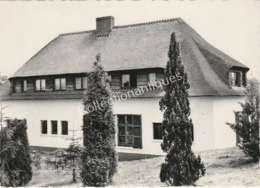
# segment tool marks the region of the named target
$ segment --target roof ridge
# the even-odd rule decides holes
[[[134,24],[130,24],[118,26],[115,26],[111,29],[118,29],[131,27],[135,27],[145,25],[149,25],[159,23],[169,22],[176,21],[183,21],[180,17],[176,17],[178,18],[164,19],[155,21],[145,22]],[[64,36],[78,34],[90,33],[95,31],[97,30],[87,30],[87,31],[71,32],[67,33],[63,33],[57,36]]]

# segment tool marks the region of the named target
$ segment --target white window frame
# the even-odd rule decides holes
[[[38,91],[45,91],[46,89],[46,80],[44,79],[36,79],[35,84],[35,90]]]

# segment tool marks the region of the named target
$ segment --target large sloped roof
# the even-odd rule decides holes
[[[165,68],[168,60],[168,55],[171,33],[175,31],[177,39],[180,44],[180,51],[183,64],[188,75],[188,79],[191,85],[189,92],[191,96],[220,95],[243,95],[238,91],[231,90],[228,83],[228,70],[234,67],[249,70],[246,66],[240,63],[217,49],[205,41],[202,37],[180,18],[175,19],[163,20],[152,22],[131,25],[119,26],[114,26],[111,32],[102,36],[95,36],[95,30],[74,33],[62,34],[53,40],[22,66],[12,77],[21,77],[78,73],[90,72],[92,69],[92,65],[95,60],[97,54],[101,54],[102,65],[106,71],[128,70],[133,69],[156,68]]]

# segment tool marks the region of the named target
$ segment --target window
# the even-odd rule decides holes
[[[66,90],[66,78],[56,78],[55,81],[55,90]]]
[[[122,88],[131,88],[129,87],[133,88],[137,87],[137,78],[136,74],[123,74],[121,79],[122,81]]]
[[[58,130],[57,121],[51,121],[52,130],[52,134],[58,134]]]
[[[61,121],[62,129],[62,135],[68,135],[68,121]]]
[[[88,77],[83,77],[83,89],[87,89],[88,83]]]
[[[153,139],[157,140],[161,140],[162,138],[162,123],[153,123]]]
[[[81,89],[82,87],[82,82],[80,81],[82,81],[81,77],[77,77],[75,80],[76,84],[75,82],[76,88],[77,89]]]
[[[46,122],[46,120],[42,120],[41,123],[41,134],[48,134],[47,120]]]
[[[141,129],[141,116],[137,115],[118,115],[118,145],[121,146],[131,147],[138,148],[142,148]]]
[[[88,77],[77,77],[75,80],[75,88],[78,89],[87,89],[88,83]]]
[[[230,74],[230,80],[231,86],[234,86],[241,87],[242,83],[242,76],[241,72],[237,71],[231,71]]]
[[[24,92],[27,91],[27,80],[24,80],[23,83],[23,90]]]
[[[46,80],[44,79],[37,79],[36,82],[36,87],[35,85],[36,91],[45,91],[46,87]]]
[[[156,80],[156,73],[150,73],[148,74],[149,80],[150,83],[154,83]]]
[[[124,74],[126,75],[122,75],[122,86],[123,88],[130,87],[130,75],[128,74]]]

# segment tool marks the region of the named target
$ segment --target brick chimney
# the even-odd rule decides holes
[[[111,32],[112,29],[114,25],[114,17],[112,16],[108,16],[106,17],[102,17],[96,18],[96,34],[103,34]]]

